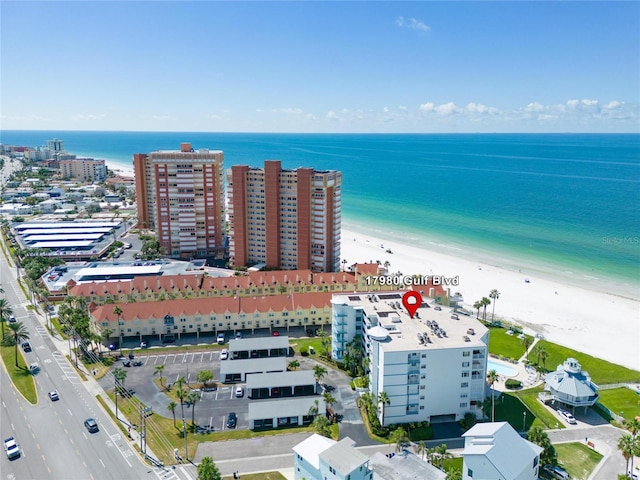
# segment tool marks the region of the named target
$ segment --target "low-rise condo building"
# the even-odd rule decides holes
[[[488,329],[475,319],[468,316],[454,314],[447,308],[423,301],[412,319],[401,303],[404,291],[393,292],[337,294],[332,297],[332,355],[335,360],[343,360],[348,346],[353,347],[354,340],[362,348],[369,361],[369,389],[375,399],[384,391],[389,400],[388,405],[380,405],[378,417],[382,425],[428,421],[433,423],[460,420],[468,412],[479,414],[485,391],[486,364],[488,352]]]
[[[551,372],[546,375],[544,392],[539,393],[540,399],[545,402],[559,403],[573,408],[578,407],[585,407],[585,410],[596,403],[599,397],[597,388],[592,382],[588,372],[582,371],[580,363],[574,358],[568,358],[562,365],[558,365],[556,371]]]

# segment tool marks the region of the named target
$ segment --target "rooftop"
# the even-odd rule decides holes
[[[432,299],[424,298],[413,319],[402,304],[403,291],[389,291],[387,292],[340,294],[333,295],[332,304],[345,304],[353,306],[361,306],[365,314],[370,320],[377,319],[378,325],[387,330],[387,339],[384,338],[384,332],[377,328],[369,330],[381,341],[381,348],[386,351],[410,350],[438,348],[478,347],[487,345],[482,339],[487,335],[488,329],[475,318],[458,313],[456,318],[452,318],[453,312],[451,308],[437,305]]]

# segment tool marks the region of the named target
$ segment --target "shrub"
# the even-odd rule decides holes
[[[506,388],[511,389],[516,389],[521,387],[522,386],[522,382],[518,380],[514,379],[507,379],[505,383]]]

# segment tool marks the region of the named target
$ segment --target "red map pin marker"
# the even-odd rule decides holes
[[[413,291],[407,291],[403,296],[402,301],[404,306],[409,313],[411,318],[413,318],[416,312],[422,303],[422,298],[419,292]]]

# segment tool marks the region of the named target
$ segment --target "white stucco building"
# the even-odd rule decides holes
[[[463,434],[465,445],[463,453],[463,480],[537,480],[540,467],[540,454],[544,449],[521,437],[507,422],[478,423]]]
[[[347,437],[338,442],[314,433],[307,439],[293,447],[295,456],[294,465],[295,480],[322,480],[326,479],[337,480],[373,480],[373,472],[368,465],[369,460],[367,456],[354,448],[355,444],[353,440]]]
[[[485,397],[488,330],[476,319],[462,315],[452,315],[448,308],[422,303],[413,319],[401,304],[404,291],[393,292],[337,294],[332,297],[332,356],[341,361],[347,344],[361,334],[362,346],[369,359],[369,387],[372,395],[377,396],[384,391],[391,402],[378,412],[381,425],[424,421],[435,422],[458,421],[468,412],[480,414],[481,403]]]

